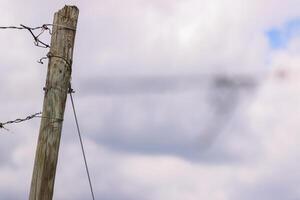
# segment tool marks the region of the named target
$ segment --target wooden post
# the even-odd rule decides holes
[[[46,82],[42,116],[37,147],[29,197],[30,200],[51,200],[53,196],[53,192],[60,140],[65,107],[69,86],[72,68],[72,60],[74,45],[75,34],[76,30],[79,11],[76,6],[65,6],[64,8],[55,13],[52,28],[51,47],[48,55],[49,59],[48,69]]]

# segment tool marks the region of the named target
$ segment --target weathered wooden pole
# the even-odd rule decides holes
[[[72,68],[72,60],[77,22],[79,11],[76,6],[65,6],[64,8],[55,13],[54,17],[50,51],[48,55],[49,59],[48,70],[47,74],[43,107],[43,111],[40,128],[33,172],[29,197],[30,200],[51,200],[53,196],[53,192],[58,156],[65,106],[70,80]]]

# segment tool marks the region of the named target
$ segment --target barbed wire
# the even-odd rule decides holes
[[[63,29],[67,29],[72,31],[76,31],[77,30],[73,28],[68,26],[65,26],[57,24],[43,24],[42,26],[32,27],[27,26],[22,24],[19,25],[21,26],[0,26],[0,29],[9,29],[24,30],[28,30],[32,37],[33,37],[35,46],[43,48],[50,48],[50,45],[45,42],[42,41],[38,38],[46,31],[48,31],[49,34],[52,35],[52,30],[49,26],[53,27],[54,26],[59,27]],[[41,57],[37,62],[41,64],[44,64],[43,60],[45,60],[49,58],[50,57],[48,54],[47,56]],[[35,33],[33,32],[37,30],[41,30],[40,31],[39,33]],[[56,56],[52,55],[51,57],[58,57],[60,56]],[[69,64],[67,60],[66,62]]]
[[[42,112],[39,112],[28,116],[24,118],[17,118],[17,119],[5,122],[1,123],[3,122],[0,122],[0,129],[4,129],[8,131],[10,130],[4,127],[4,126],[9,124],[18,123],[19,123],[30,120],[37,117],[41,117]]]

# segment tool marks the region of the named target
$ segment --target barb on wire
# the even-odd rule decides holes
[[[4,129],[8,131],[10,130],[4,127],[4,126],[8,124],[19,123],[30,120],[37,117],[40,117],[42,113],[40,112],[33,114],[28,116],[24,118],[17,118],[17,119],[5,122],[4,123],[0,122],[0,129]]]

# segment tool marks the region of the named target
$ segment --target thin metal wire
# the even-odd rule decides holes
[[[82,139],[81,134],[81,132],[79,126],[78,119],[77,117],[74,103],[72,93],[74,93],[73,89],[70,86],[69,91],[69,93],[72,106],[73,111],[76,124],[78,134],[81,146],[81,148],[84,160],[86,171],[89,183],[91,193],[92,197],[93,200],[95,200],[95,198],[94,194],[91,180],[88,166],[86,158],[86,156]]]
[[[49,24],[44,24],[41,26],[36,27],[32,27],[26,26],[22,24],[19,25],[21,26],[0,26],[0,29],[11,29],[24,30],[28,30],[32,36],[34,40],[34,44],[38,47],[45,48],[50,48],[50,45],[47,44],[39,39],[39,35],[40,37],[44,32],[45,30],[49,31],[49,32],[51,36],[51,31],[49,27],[47,27],[51,25]],[[34,30],[38,30],[39,29],[42,31],[37,35],[36,36],[33,32]]]
[[[46,25],[47,27],[47,24],[41,26],[35,27],[31,27],[25,26],[21,24],[19,27],[15,26],[0,26],[0,29],[17,29],[21,30],[22,29],[26,29],[35,30],[45,28]]]
[[[47,44],[43,42],[39,39],[39,36],[42,35],[45,30],[49,30],[49,28],[45,24],[40,27],[32,28],[29,27],[21,24],[20,26],[23,27],[23,28],[28,30],[34,39],[34,44],[39,47],[46,48],[50,48],[50,45]],[[37,35],[34,34],[32,30],[36,30],[34,29],[41,29],[41,32]]]
[[[45,60],[49,59],[53,57],[61,59],[70,67],[70,71],[71,70],[72,60],[69,61],[65,58],[61,56],[57,55],[53,55],[52,52],[48,52],[47,56],[45,57],[40,58],[37,62],[41,64],[44,64],[43,60]]]

